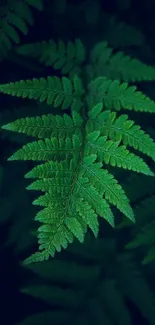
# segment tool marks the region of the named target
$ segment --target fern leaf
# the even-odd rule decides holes
[[[28,117],[20,119],[18,119],[15,121],[3,126],[2,128],[6,130],[12,131],[25,134],[37,138],[52,138],[50,137],[60,138],[71,137],[77,130],[77,132],[81,129],[82,123],[83,122],[80,116],[77,112],[73,112],[73,118],[66,114],[62,116],[49,114],[36,117]]]
[[[61,191],[61,187],[67,187],[68,183],[69,182],[73,181],[73,172],[70,176],[69,174],[67,175],[66,176],[61,173],[57,174],[59,175],[54,175],[49,178],[39,180],[35,181],[26,188],[29,190],[36,190],[44,192],[49,191],[52,186],[54,186],[58,189],[57,190]]]
[[[98,149],[96,148],[92,155],[90,152],[90,139],[93,134],[89,134],[89,130],[86,126],[86,136],[79,131],[70,138],[66,137],[65,139],[57,138],[47,138],[27,144],[17,151],[9,160],[37,160],[45,161],[45,163],[34,168],[26,177],[40,178],[28,186],[28,189],[43,191],[46,193],[33,202],[43,208],[36,216],[36,220],[43,224],[38,228],[38,240],[39,248],[43,254],[35,255],[29,261],[41,260],[49,256],[54,256],[55,251],[61,251],[62,247],[66,248],[69,242],[72,242],[75,236],[82,243],[88,226],[97,237],[99,226],[97,216],[104,218],[111,226],[114,226],[114,217],[109,205],[109,202],[113,204],[130,219],[134,221],[133,211],[130,206],[128,199],[120,185],[118,185],[116,180],[106,171],[102,169],[102,164],[95,162],[97,157],[96,154]],[[80,125],[81,120],[77,112],[73,119]],[[62,163],[58,160],[67,158]]]
[[[84,201],[82,198],[77,198],[73,204],[74,208],[79,214],[82,218],[84,215],[84,220],[85,222],[92,231],[95,237],[97,237],[98,236],[99,228],[98,216],[88,203],[89,202]],[[113,226],[114,226],[114,222],[113,217],[111,220],[110,218],[111,212],[107,205],[108,210],[106,211],[109,212],[109,216],[105,214],[105,219],[107,216],[109,223]],[[112,220],[112,224],[111,222]]]
[[[81,66],[85,60],[86,55],[84,46],[80,40],[76,39],[74,43],[69,41],[65,44],[62,40],[59,40],[57,44],[52,40],[47,41],[49,42],[44,41],[40,43],[28,44],[20,46],[16,49],[16,52],[21,55],[38,59],[39,61],[47,66],[52,66],[56,70],[60,70],[63,75],[69,74],[70,78],[71,77],[76,74],[77,75],[81,74],[82,71]]]
[[[128,145],[133,148],[140,151],[155,160],[155,144],[151,137],[141,129],[139,125],[134,124],[134,121],[128,119],[128,115],[122,114],[118,118],[116,112],[103,111],[103,104],[97,104],[88,112],[89,118],[89,127],[92,131],[99,130],[101,134],[106,136],[110,139],[114,141],[123,142],[124,145]]]
[[[46,138],[45,140],[41,140],[32,142],[25,145],[9,158],[9,160],[26,160],[41,161],[45,161],[54,159],[55,156],[59,154],[60,157],[64,157],[72,153],[73,154],[75,153],[78,148],[79,150],[80,144],[80,137],[74,136],[73,134],[73,143],[70,138],[65,138],[65,142],[63,139],[52,138],[50,139]]]
[[[42,178],[46,179],[47,178],[56,177],[59,172],[59,175],[63,174],[64,176],[73,172],[73,171],[75,171],[72,167],[68,166],[68,162],[66,161],[56,162],[58,161],[52,161],[42,164],[38,165],[35,167],[25,175],[25,178]]]
[[[72,173],[72,177],[64,179],[64,174],[60,173],[57,175],[53,176],[53,180],[50,178],[45,179],[37,181],[34,182],[27,187],[28,190],[38,190],[45,191],[45,192],[49,191],[51,197],[52,192],[52,188],[56,190],[57,192],[61,193],[62,196],[68,193],[68,187],[74,180],[74,173]],[[84,222],[88,225],[96,237],[98,233],[99,227],[97,216],[97,215],[88,203],[81,198],[74,197],[74,201],[72,203],[72,211],[73,215],[76,210],[79,214],[79,216],[84,218]],[[48,205],[49,200],[47,203],[47,208],[45,210],[41,211],[36,215],[35,220],[42,222],[44,222],[44,217],[46,217],[46,221],[47,223],[51,223],[52,218],[56,213],[56,208],[55,211],[51,209]],[[108,220],[111,225],[114,226],[113,217],[111,222],[110,220],[110,216],[112,216],[109,208],[105,201],[104,200],[105,205],[107,208],[107,210],[105,210],[105,218],[107,217]],[[46,205],[45,203],[45,196],[47,197],[48,194],[40,198],[44,200],[44,205]],[[39,198],[38,200],[34,202],[36,204],[41,203]],[[66,187],[66,190],[62,190],[63,187]],[[74,227],[76,223],[76,220],[74,220]],[[59,198],[57,195],[57,202]],[[70,220],[67,221],[70,222]]]
[[[121,145],[119,145],[119,142],[114,142],[111,140],[107,140],[107,136],[100,136],[100,132],[99,131],[95,131],[92,133],[88,134],[87,140],[88,142],[86,149],[86,153],[87,151],[91,154],[97,153],[99,162],[103,162],[106,164],[110,164],[113,166],[117,166],[117,167],[135,171],[141,173],[152,176],[154,176],[154,174],[143,160],[143,159],[128,151],[125,146]]]
[[[102,164],[98,163],[94,163],[92,164],[94,157],[94,155],[85,158],[81,167],[80,173],[81,177],[88,177],[91,181],[94,187],[98,190],[100,194],[105,196],[106,200],[107,200],[111,203],[117,206],[117,208],[133,221],[134,221],[134,218],[132,210],[130,207],[129,202],[122,188],[115,179],[112,174],[111,174],[105,169],[101,169],[102,165]]]
[[[23,80],[14,83],[12,82],[8,84],[0,85],[0,92],[10,95],[25,98],[33,99],[37,100],[37,99],[41,102],[45,102],[50,105],[53,105],[55,108],[60,107],[63,109],[71,108],[73,110],[77,111],[81,108],[82,102],[82,97],[84,92],[81,81],[78,77],[74,77],[73,81],[65,77],[60,78],[56,77],[48,77],[47,79],[43,78],[23,81]]]
[[[106,170],[101,168],[103,164],[94,163],[94,155],[86,157],[81,165],[79,173],[79,177],[85,179],[84,185],[88,188],[87,183],[88,178],[93,186],[94,195],[97,195],[96,190],[103,196],[111,203],[117,206],[117,208],[133,221],[134,221],[133,213],[131,209],[127,198],[123,190],[111,174]],[[72,178],[76,169],[72,170],[72,175],[71,173],[71,169],[68,168],[68,178],[64,179],[67,172],[66,167],[62,175],[62,169],[58,176],[64,177],[60,186],[60,180],[57,181],[58,172],[54,173],[52,171],[52,176],[55,181],[52,180],[52,178],[47,178],[40,181],[36,181],[29,185],[28,189],[47,191],[50,189],[50,197],[51,193],[52,186],[56,188],[63,195],[61,191],[62,186],[65,185],[67,188],[67,180],[73,182]],[[74,205],[76,202],[76,207],[79,213],[83,210],[85,213],[86,220],[88,220],[86,214],[88,209],[90,214],[91,212],[90,206],[84,202],[77,200],[74,196]],[[114,226],[114,221],[113,217],[110,212],[108,205],[104,201],[105,207],[103,206],[105,217],[112,226]],[[41,165],[34,168],[27,177],[38,177],[38,171],[41,171],[45,165]],[[35,204],[41,204],[45,205],[52,200],[47,195],[41,197],[41,201],[35,201]],[[49,175],[44,174],[40,174],[40,176],[45,177]],[[94,216],[92,216],[92,223],[94,219]],[[101,201],[101,206],[104,204]],[[54,164],[52,167],[54,168]],[[92,196],[91,191],[90,194]],[[57,163],[56,166],[57,169]]]
[[[38,230],[38,241],[40,249],[43,253],[43,257],[40,255],[34,255],[34,261],[36,260],[36,256],[44,259],[44,254],[54,256],[56,250],[60,251],[62,247],[66,248],[69,242],[71,242],[73,237],[77,237],[79,241],[83,242],[87,227],[88,225],[96,237],[98,233],[98,226],[97,215],[99,215],[108,221],[112,225],[114,225],[114,217],[107,202],[92,184],[88,177],[81,177],[80,171],[74,163],[78,161],[74,158],[70,165],[70,170],[74,169],[74,174],[65,180],[64,175],[62,172],[64,166],[66,169],[66,163],[61,165],[61,171],[57,163],[55,164],[56,170],[54,170],[54,161],[53,164],[53,178],[42,179],[34,182],[28,187],[31,189],[42,190],[46,192],[44,196],[42,196],[33,203],[45,207],[45,208],[36,215],[36,220],[42,223]],[[43,149],[43,156],[35,150],[42,147],[42,142],[36,142],[29,144],[29,147],[24,148],[23,153],[20,151],[13,159],[18,157],[28,159],[29,156],[32,159],[43,159],[48,160],[53,158],[48,155],[47,147]],[[70,153],[72,147],[80,151],[79,137],[75,140],[73,135],[73,142],[65,140],[67,143],[67,147]],[[58,141],[54,149],[59,149]],[[53,183],[53,180],[55,175],[57,177]],[[45,139],[45,142],[49,141],[53,140]],[[64,145],[59,147],[64,149]],[[48,143],[50,149],[51,144]],[[90,157],[87,161],[91,161]],[[82,166],[79,163],[79,168]],[[97,157],[93,157],[94,160]]]
[[[50,255],[47,251],[43,251],[45,252],[37,252],[33,254],[29,257],[25,259],[24,264],[26,265],[31,263],[45,261],[49,259]]]
[[[121,80],[127,82],[132,82],[148,80],[155,80],[155,69],[149,66],[134,58],[129,57],[122,52],[118,52],[114,54],[112,49],[108,47],[107,42],[100,42],[95,45],[91,52],[90,59],[90,63],[87,67],[87,72],[90,78],[93,79],[104,75],[108,78]]]
[[[59,194],[56,195],[57,187],[56,183],[51,183],[51,179],[47,179],[49,182],[49,187],[45,188],[48,192],[40,199],[35,200],[34,204],[44,205],[46,210],[41,211],[36,215],[36,220],[44,224],[38,228],[39,233],[38,237],[39,241],[40,249],[47,251],[49,255],[54,255],[55,250],[60,251],[62,247],[66,248],[68,242],[72,241],[72,236],[77,237],[79,241],[83,242],[86,229],[88,225],[96,237],[98,233],[98,226],[97,215],[99,215],[108,221],[112,226],[114,223],[114,217],[107,202],[91,183],[87,177],[83,177],[78,174],[75,179],[75,172],[74,179],[72,179],[65,184],[66,188],[62,194],[61,188],[64,184],[61,184]],[[30,188],[41,189],[37,187],[37,183]],[[48,198],[53,195],[56,198],[51,200]]]
[[[155,113],[155,103],[151,99],[147,97],[141,92],[137,90],[136,86],[130,86],[126,83],[121,83],[117,80],[113,81],[104,77],[99,77],[91,82],[88,86],[89,93],[87,97],[87,102],[89,107],[91,108],[95,105],[102,102],[105,108],[109,109],[113,108],[118,111],[124,109],[144,112]]]
[[[41,208],[34,219],[42,224],[38,227],[38,242],[40,252],[32,255],[26,262],[41,261],[55,255],[56,251],[60,252],[62,248],[66,249],[69,243],[73,242],[74,238],[83,243],[88,228],[90,228],[94,235],[98,237],[99,226],[98,217],[102,218],[114,228],[114,216],[111,208],[111,204],[121,211],[126,217],[134,222],[134,215],[128,199],[123,189],[114,177],[105,169],[105,165],[131,170],[148,175],[155,176],[142,158],[129,151],[126,147],[129,145],[149,155],[154,157],[154,143],[150,137],[124,115],[117,117],[115,112],[111,112],[112,107],[116,110],[125,109],[148,112],[155,112],[155,103],[140,92],[125,83],[121,84],[118,80],[113,81],[104,77],[98,78],[91,82],[88,87],[88,94],[86,98],[80,77],[75,77],[71,80],[65,77],[50,77],[21,81],[0,86],[0,92],[14,96],[38,100],[63,109],[71,108],[71,117],[66,114],[61,116],[49,114],[37,117],[24,118],[8,124],[2,128],[26,134],[42,139],[26,144],[12,155],[8,160],[28,160],[45,162],[33,168],[25,177],[35,179],[26,189],[45,192],[32,203]]]

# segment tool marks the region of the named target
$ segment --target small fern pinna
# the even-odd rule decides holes
[[[99,227],[99,218],[103,218],[114,228],[114,217],[111,208],[113,204],[121,213],[134,222],[134,214],[124,190],[109,170],[109,166],[125,169],[144,174],[150,177],[155,176],[145,161],[138,155],[138,151],[155,160],[155,144],[149,135],[144,132],[139,125],[134,123],[123,110],[131,110],[151,113],[155,113],[155,103],[141,92],[137,90],[135,86],[129,86],[125,81],[133,80],[137,81],[155,79],[155,69],[147,66],[138,60],[127,57],[122,53],[113,54],[104,41],[94,46],[90,54],[89,64],[85,63],[86,58],[84,45],[77,39],[75,43],[69,42],[65,44],[61,41],[56,44],[52,41],[34,45],[30,44],[19,47],[16,51],[23,55],[34,57],[44,64],[49,65],[63,73],[64,77],[51,76],[44,78],[9,83],[0,86],[0,91],[5,94],[45,102],[49,105],[49,114],[36,117],[28,117],[17,120],[4,126],[3,129],[27,134],[37,139],[25,145],[11,156],[8,160],[31,160],[39,163],[24,176],[28,178],[33,178],[33,182],[29,185],[27,189],[43,191],[42,195],[32,203],[42,208],[34,218],[42,224],[38,230],[39,251],[26,259],[27,263],[37,261],[41,261],[49,258],[73,241],[75,236],[82,243],[89,227],[97,238]],[[52,114],[52,107],[66,110],[71,113],[56,115]],[[131,78],[131,68],[133,73]]]

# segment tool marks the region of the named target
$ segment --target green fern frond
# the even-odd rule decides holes
[[[88,177],[91,181],[92,182],[94,187],[103,195],[105,195],[105,198],[111,203],[115,205],[130,218],[133,219],[133,215],[130,208],[129,207],[128,201],[124,192],[121,187],[117,182],[113,175],[109,173],[106,169],[101,169],[102,165],[102,163],[93,163],[93,162],[95,155],[92,154],[84,159],[84,163],[85,164],[81,165],[80,175],[84,177]]]
[[[133,221],[133,216],[131,208],[129,207],[129,203],[123,190],[114,177],[106,170],[101,168],[102,164],[97,163],[93,163],[95,156],[94,155],[86,157],[82,165],[79,172],[80,177],[84,177],[86,180],[88,177],[93,186],[101,195],[105,195],[106,200],[107,200],[112,204],[116,205],[118,209],[124,213],[128,217]],[[71,168],[67,167],[69,168],[64,169],[64,175],[62,175],[62,167],[60,172],[57,171],[56,173],[52,172],[52,178],[42,179],[44,180],[39,183],[37,181],[31,184],[27,189],[35,189],[46,191],[50,189],[49,182],[53,186],[52,179],[54,179],[58,176],[64,177],[63,182],[65,182],[65,177],[67,186],[67,176],[72,182]],[[43,170],[43,164],[34,168],[30,173],[26,174],[26,177],[35,177],[42,168]],[[41,173],[42,177],[46,177],[46,174]],[[75,171],[75,166],[72,172],[73,174]],[[59,189],[60,191],[62,187],[62,183]],[[54,184],[57,185],[57,191],[59,184]],[[57,169],[57,163],[56,166]],[[51,190],[50,193],[51,196]]]
[[[30,189],[42,190],[48,193],[45,194],[46,200],[44,196],[34,201],[34,204],[44,205],[46,209],[38,213],[36,220],[41,222],[44,224],[38,228],[38,235],[40,250],[43,250],[43,255],[54,255],[55,250],[60,251],[61,247],[66,248],[73,236],[77,237],[79,241],[83,242],[87,225],[94,233],[96,237],[98,233],[98,227],[97,215],[99,215],[107,220],[112,226],[114,222],[114,217],[107,202],[97,190],[88,175],[84,175],[80,168],[82,163],[83,168],[91,168],[91,166],[96,157],[91,158],[88,157],[86,162],[86,158],[79,164],[79,168],[77,168],[77,160],[75,166],[72,161],[70,168],[74,168],[74,174],[67,178],[66,179],[62,173],[63,169],[63,164],[61,173],[58,172],[57,163],[56,166],[56,171],[52,178],[42,179],[31,184],[29,188]],[[54,138],[50,139],[45,139],[45,143],[47,147],[43,145],[43,141],[36,142],[28,144],[18,151],[16,153],[11,159],[51,160],[56,153],[56,149],[58,157],[59,148],[64,152],[65,148],[64,143],[56,141],[53,148],[52,146]],[[66,146],[66,150],[70,155],[73,147],[74,155],[76,151],[80,151],[81,144],[78,137],[73,136],[73,141],[65,139]],[[54,197],[50,201],[47,195]]]
[[[104,77],[97,78],[88,85],[88,92],[87,96],[80,78],[76,76],[71,80],[65,77],[51,77],[35,79],[0,85],[0,92],[14,96],[38,100],[62,109],[71,109],[71,116],[65,114],[61,116],[50,114],[20,119],[3,126],[3,129],[9,130],[39,138],[39,140],[28,143],[14,153],[8,160],[30,160],[42,163],[34,168],[24,177],[36,179],[28,186],[28,190],[38,190],[45,193],[32,203],[39,206],[43,209],[37,213],[35,220],[42,224],[38,229],[38,241],[40,252],[33,255],[27,261],[37,261],[46,259],[65,248],[76,238],[83,243],[88,227],[98,237],[99,225],[98,215],[114,227],[114,216],[110,206],[113,205],[130,220],[134,222],[134,214],[127,196],[122,187],[111,173],[105,169],[105,165],[126,169],[152,176],[155,175],[141,157],[129,151],[127,147],[130,146],[155,159],[154,142],[143,130],[125,115],[117,116],[113,109],[118,110],[124,109],[155,113],[155,103],[134,87],[116,80],[113,81]]]
[[[23,33],[25,36],[28,32],[28,25],[33,25],[33,17],[31,9],[31,7],[33,7],[39,10],[42,10],[43,8],[42,0],[26,0],[22,1],[16,0],[11,0],[7,5],[1,6],[0,7],[0,43],[1,57],[6,54],[7,50],[10,50],[12,46],[12,42],[18,44],[20,40],[19,32]]]
[[[144,112],[155,113],[155,102],[146,96],[141,92],[137,90],[136,86],[130,86],[126,83],[121,83],[117,80],[111,80],[104,77],[99,77],[91,82],[88,86],[88,90],[89,92],[87,98],[87,102],[89,107],[91,108],[95,105],[102,102],[105,108],[109,109],[113,108],[118,111],[124,109]]]
[[[141,129],[139,125],[134,124],[134,121],[128,119],[128,115],[121,114],[118,118],[116,112],[112,112],[107,110],[103,111],[103,104],[97,104],[88,112],[89,118],[89,122],[88,120],[89,127],[92,131],[97,130],[101,132],[101,135],[105,135],[110,139],[117,142],[122,142],[125,146],[129,146],[135,149],[140,151],[155,160],[155,144],[153,140],[150,136]]]
[[[74,171],[74,167],[72,167],[72,161],[70,164],[70,166],[69,166],[67,161],[63,161],[59,162],[55,161],[51,161],[43,164],[38,165],[35,167],[25,175],[25,178],[40,178],[38,179],[44,178],[48,178],[55,177],[59,172],[59,176],[62,172],[63,176],[65,172],[65,176],[73,171]],[[74,165],[74,160],[73,163]]]
[[[37,100],[37,99],[41,102],[45,102],[49,105],[53,105],[56,108],[61,106],[62,109],[72,108],[70,109],[77,111],[81,108],[82,104],[82,97],[84,93],[82,83],[80,78],[76,77],[73,78],[73,81],[65,77],[60,78],[56,77],[47,77],[47,79],[43,78],[23,81],[23,80],[14,83],[12,82],[8,84],[0,85],[0,91],[6,94],[19,97],[33,99]]]
[[[118,52],[114,55],[113,55],[107,63],[105,67],[105,74],[106,76],[111,78],[112,79],[118,79],[127,82],[138,82],[148,80],[155,80],[155,68],[154,68],[143,63],[137,59],[131,57],[126,55],[122,52]]]
[[[143,159],[128,151],[125,146],[121,145],[119,145],[119,142],[114,142],[111,140],[107,140],[107,136],[100,136],[100,132],[98,131],[94,131],[93,133],[89,134],[88,139],[87,137],[88,144],[86,148],[87,153],[87,149],[92,155],[95,151],[97,154],[99,162],[103,162],[106,164],[110,164],[110,165],[143,173],[144,174],[154,176],[154,174],[143,160]]]
[[[25,160],[42,161],[46,161],[51,160],[58,155],[63,158],[64,157],[66,157],[66,155],[75,154],[78,149],[79,151],[80,143],[81,145],[80,134],[79,136],[73,135],[73,139],[67,138],[65,138],[65,140],[57,138],[52,138],[50,139],[46,138],[43,140],[35,141],[31,143],[29,143],[25,145],[20,149],[15,152],[9,159],[10,160]]]
[[[82,154],[82,144],[79,136],[74,135],[72,140],[66,138],[65,141],[54,139],[45,139],[44,142],[40,140],[29,144],[18,150],[11,158],[12,160],[16,159],[47,160],[52,160],[56,157],[60,157],[61,150],[66,153],[68,157],[73,154],[74,156],[78,151],[80,160],[76,159],[71,160],[68,167],[66,163],[61,165],[56,162],[56,164],[52,163],[51,177],[45,179],[45,177],[33,182],[27,189],[32,189],[45,191],[45,194],[33,202],[45,208],[36,215],[36,220],[44,224],[38,228],[38,232],[39,246],[45,256],[47,252],[47,256],[55,254],[55,250],[60,251],[61,247],[66,248],[73,236],[77,237],[79,241],[83,242],[87,226],[92,230],[95,236],[97,236],[99,227],[97,217],[98,215],[104,218],[114,227],[114,217],[106,200],[115,205],[129,218],[134,221],[134,217],[127,198],[122,188],[112,176],[108,172],[101,169],[102,164],[95,163],[96,155],[87,155],[84,149]],[[40,177],[47,175],[46,172],[42,175],[42,170],[44,166],[39,166],[32,170],[31,175],[26,175],[26,177],[30,176],[34,177],[41,172]],[[34,254],[34,260],[39,256]],[[102,198],[104,194],[106,199]]]
[[[28,44],[21,46],[16,49],[16,52],[21,55],[38,59],[39,61],[47,66],[52,66],[56,70],[60,70],[63,75],[69,74],[70,77],[76,74],[77,75],[81,74],[82,70],[81,71],[81,66],[85,60],[86,55],[84,46],[80,40],[78,38],[73,42],[68,41],[66,44],[60,39],[57,44],[53,40],[45,41],[40,43]]]
[[[83,122],[79,114],[75,111],[72,114],[72,119],[69,115],[65,114],[61,115],[63,116],[57,115],[55,115],[55,116],[51,114],[34,117],[28,117],[20,119],[18,119],[2,127],[3,129],[15,132],[21,133],[38,138],[52,138],[50,137],[61,138],[70,137],[75,133],[79,131],[82,127]]]
[[[87,71],[89,78],[94,79],[103,75],[111,79],[117,79],[121,81],[130,82],[142,81],[147,80],[155,80],[155,68],[149,66],[136,59],[126,55],[122,52],[117,52],[114,54],[112,49],[108,47],[107,42],[100,42],[95,45],[91,52],[90,57],[90,62],[87,67]]]

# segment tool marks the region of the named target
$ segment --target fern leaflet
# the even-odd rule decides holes
[[[80,109],[82,105],[82,96],[84,92],[83,87],[81,81],[78,77],[74,77],[73,81],[65,77],[60,78],[56,77],[48,77],[47,79],[43,78],[23,81],[23,80],[5,85],[0,85],[0,91],[6,94],[10,94],[13,96],[38,100],[41,102],[45,102],[49,105],[53,105],[56,108],[61,106],[62,109],[66,109],[70,107],[72,109],[76,111]]]
[[[107,42],[98,42],[94,47],[91,52],[90,57],[90,62],[87,67],[87,72],[90,79],[94,79],[103,75],[111,79],[116,79],[121,80],[127,82],[132,82],[148,80],[155,80],[155,69],[143,63],[137,59],[129,57],[122,52],[118,52],[114,54],[112,49],[108,47]]]
[[[16,52],[21,55],[38,59],[40,61],[39,62],[43,63],[47,66],[51,66],[56,70],[60,70],[63,75],[69,74],[70,77],[74,76],[75,74],[78,75],[82,73],[81,65],[85,60],[85,55],[86,57],[84,45],[82,43],[79,39],[75,39],[74,43],[69,41],[65,44],[63,41],[59,40],[57,45],[53,40],[49,40],[48,42],[44,41],[40,43],[28,44],[21,46],[16,49]]]
[[[91,82],[88,86],[89,93],[87,97],[88,106],[91,107],[98,103],[102,102],[105,108],[109,109],[113,108],[118,111],[122,109],[132,110],[137,111],[153,113],[155,112],[155,103],[151,99],[147,97],[141,92],[137,90],[136,86],[130,86],[126,83],[121,83],[117,80],[111,80],[104,77],[99,77]]]

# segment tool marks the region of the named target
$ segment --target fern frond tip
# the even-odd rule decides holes
[[[17,160],[19,159],[15,157],[15,154],[14,154],[7,159],[9,161],[11,161]]]
[[[13,123],[9,123],[0,127],[2,128],[0,129],[7,130],[11,131],[12,129],[11,124]]]
[[[31,170],[23,176],[25,177],[23,178],[27,178],[26,179],[32,178],[32,171]]]
[[[37,252],[33,254],[29,257],[27,258],[23,261],[24,266],[25,265],[27,265],[33,263],[40,262],[46,260],[48,260],[50,255],[48,254],[50,253],[44,252]]]

